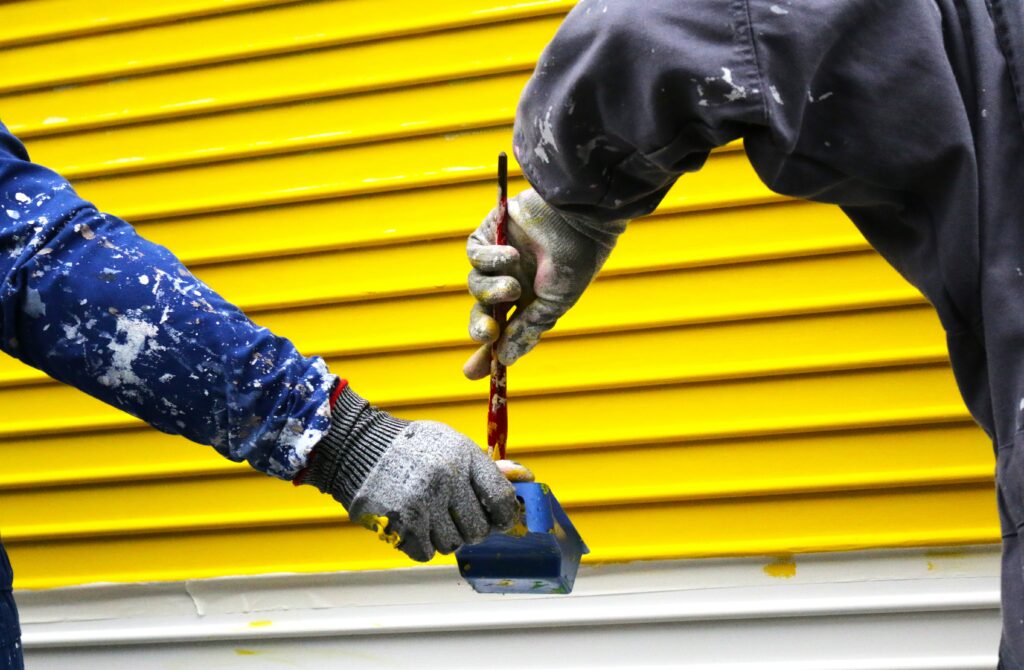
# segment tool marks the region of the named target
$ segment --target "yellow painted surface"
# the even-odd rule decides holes
[[[296,0],[162,0],[158,2],[127,2],[123,0],[36,0],[29,2],[10,2],[4,9],[4,22],[0,29],[0,44],[5,46],[43,42],[61,37],[84,35],[112,30],[169,22],[185,18],[242,9],[288,3]]]
[[[484,438],[486,384],[464,381],[459,368],[467,353],[464,238],[492,205],[495,153],[507,150],[518,91],[570,2],[466,0],[430,4],[399,0],[175,0],[160,3],[26,0],[0,4],[0,119],[24,137],[34,158],[70,177],[80,192],[179,254],[200,277],[309,354],[321,354],[361,392],[404,417],[445,420],[480,441]],[[967,416],[948,369],[940,326],[926,302],[874,253],[837,209],[782,199],[761,186],[738,145],[715,152],[703,172],[682,179],[655,215],[632,224],[597,282],[538,350],[511,369],[510,451],[556,491],[593,549],[589,562],[763,554],[768,575],[791,577],[796,552],[996,541],[991,446]],[[267,572],[404,567],[412,563],[348,519],[326,496],[263,477],[202,447],[155,431],[8,358],[0,362],[0,527],[23,588],[103,581],[169,579]],[[513,166],[512,192],[525,187]]]

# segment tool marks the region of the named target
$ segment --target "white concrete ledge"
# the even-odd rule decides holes
[[[993,670],[999,634],[998,551],[987,546],[931,551],[861,552],[799,556],[791,560],[766,558],[707,561],[668,561],[584,567],[572,596],[483,596],[473,593],[450,567],[377,572],[226,578],[162,584],[103,585],[18,593],[29,668],[44,668],[317,667],[478,667],[484,657],[488,668],[680,668],[704,670]]]

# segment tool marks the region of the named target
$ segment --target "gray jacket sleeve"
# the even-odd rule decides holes
[[[945,328],[956,336],[976,336],[981,318],[981,282],[992,274],[991,259],[982,258],[983,242],[1010,234],[983,230],[982,225],[1019,225],[1019,182],[1020,82],[1014,82],[996,38],[1012,53],[1008,28],[992,24],[1004,11],[1019,12],[1019,4],[965,0],[581,0],[543,54],[520,102],[513,145],[526,177],[549,205],[597,224],[650,213],[680,174],[701,168],[710,149],[742,136],[753,169],[768,188],[780,194],[839,205],[874,247],[935,306]],[[1014,256],[1009,281],[1019,281],[1019,258]],[[964,367],[977,374],[976,359]]]
[[[746,2],[731,0],[583,0],[572,10],[543,54],[520,100],[514,136],[514,151],[527,179],[548,203],[564,212],[600,222],[640,216],[653,210],[680,174],[701,168],[711,150],[741,136],[749,126],[766,124],[764,93],[760,85]]]

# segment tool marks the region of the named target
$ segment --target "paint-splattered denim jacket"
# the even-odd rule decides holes
[[[57,174],[30,161],[23,145],[0,123],[0,349],[51,376],[147,422],[159,430],[212,446],[232,461],[247,461],[257,470],[288,480],[305,466],[308,454],[329,427],[328,395],[336,380],[321,358],[304,358],[291,342],[260,327],[189,272],[169,250],[144,239],[126,221],[98,211]],[[51,410],[58,417],[62,409],[55,405]]]

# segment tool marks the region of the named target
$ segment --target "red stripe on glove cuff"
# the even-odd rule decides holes
[[[309,468],[313,461],[316,455],[316,449],[315,445],[307,457],[307,466],[300,471],[292,481],[294,486],[302,485],[308,473]],[[347,379],[340,379],[329,398],[329,405],[332,412],[337,401],[341,394],[348,385]]]

